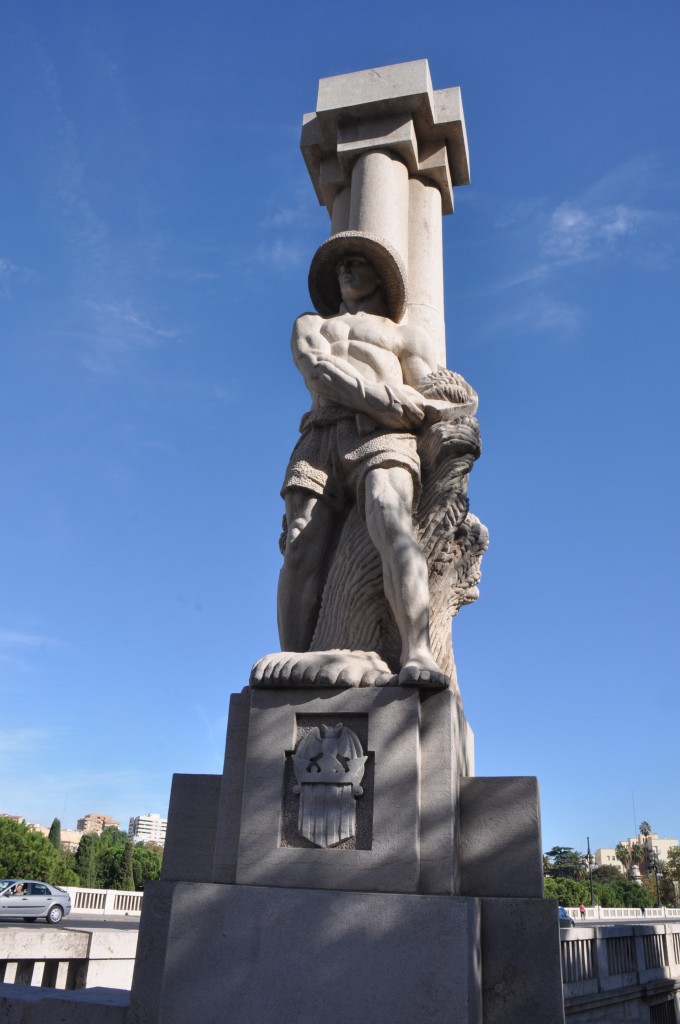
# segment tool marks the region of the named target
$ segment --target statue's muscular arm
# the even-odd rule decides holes
[[[427,331],[417,326],[406,325],[395,327],[398,339],[396,350],[402,370],[404,382],[416,390],[420,381],[438,367],[435,342]]]
[[[310,393],[323,396],[357,412],[366,413],[382,425],[398,429],[412,428],[421,423],[424,415],[422,399],[410,386],[368,380],[348,361],[333,354],[330,342],[321,330],[324,321],[316,315],[306,314],[297,319],[294,325],[291,344],[294,360],[304,379]]]

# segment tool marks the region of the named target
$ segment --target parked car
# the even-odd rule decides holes
[[[559,927],[573,927],[575,923],[572,917],[568,913],[564,907],[558,906]]]
[[[45,918],[50,924],[57,924],[65,916],[71,913],[71,899],[69,893],[58,886],[39,881],[22,879],[0,879],[0,917],[9,917],[20,918],[26,921],[35,921],[39,918]]]

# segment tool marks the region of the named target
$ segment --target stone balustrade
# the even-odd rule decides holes
[[[63,887],[69,892],[72,902],[72,914],[77,916],[88,915],[107,918],[114,915],[139,916],[141,912],[143,897],[143,892],[135,892],[76,887]]]
[[[661,907],[657,908],[647,908],[644,914],[641,909],[624,907],[610,908],[596,906],[586,908],[584,920],[596,922],[615,920],[628,921],[642,921],[663,919],[674,920],[680,920],[680,908]],[[582,920],[578,907],[566,907],[567,913],[576,921]]]
[[[563,986],[566,1020],[576,1022],[602,1022],[610,1020],[623,1020],[648,1024],[664,1024],[677,1021],[676,1013],[680,1008],[680,921],[671,923],[625,924],[599,927],[580,926],[576,928],[560,929]]]

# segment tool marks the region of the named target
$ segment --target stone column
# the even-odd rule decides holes
[[[433,181],[412,176],[409,181],[409,211],[408,230],[409,238],[408,261],[408,291],[407,314],[408,322],[422,327],[437,340],[438,361],[441,366],[446,366],[446,345],[444,313],[443,245],[442,240],[442,198],[440,190]]]
[[[340,191],[335,196],[332,202],[331,219],[331,236],[346,230],[349,229],[350,221],[351,188],[348,184]]]
[[[409,198],[409,180],[407,168],[401,161],[390,153],[378,150],[372,150],[359,156],[352,169],[349,220],[349,229],[369,233],[384,239],[392,245],[407,263],[409,224],[408,218]]]

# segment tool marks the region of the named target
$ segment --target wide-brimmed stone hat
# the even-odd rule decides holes
[[[362,255],[374,267],[380,278],[390,319],[399,322],[404,314],[406,306],[406,273],[402,258],[393,246],[385,240],[366,232],[356,231],[343,231],[332,236],[322,243],[315,254],[310,267],[308,282],[310,296],[316,310],[325,318],[338,314],[342,300],[336,268],[341,258],[348,254]]]

